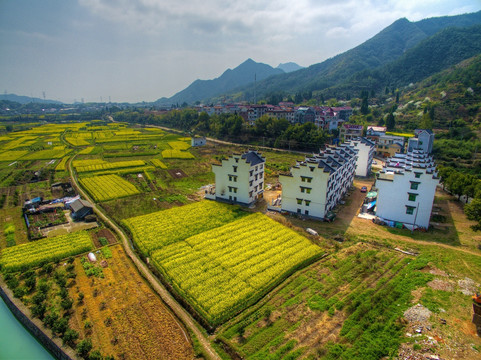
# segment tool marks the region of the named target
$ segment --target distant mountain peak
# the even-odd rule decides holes
[[[277,67],[277,69],[280,69],[287,73],[299,70],[305,68],[293,62],[288,62],[286,63],[280,63]]]

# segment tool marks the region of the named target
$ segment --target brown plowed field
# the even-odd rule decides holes
[[[121,245],[110,246],[113,257],[106,260],[109,266],[103,269],[104,278],[87,277],[80,262],[80,258],[76,258],[74,263],[77,276],[76,280],[77,284],[71,288],[71,297],[75,300],[74,313],[70,321],[70,326],[79,332],[82,338],[90,335],[94,349],[100,349],[104,355],[112,355],[117,359],[193,359],[194,355],[191,343],[184,328],[154,293],[137,272],[132,264],[125,254]],[[79,292],[83,292],[85,296],[83,303],[79,305],[77,301]],[[89,322],[93,325],[90,330],[85,328],[85,322]]]

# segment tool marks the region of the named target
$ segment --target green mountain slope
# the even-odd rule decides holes
[[[299,91],[318,91],[343,83],[357,73],[364,70],[371,70],[384,65],[401,57],[404,53],[435,33],[448,27],[457,26],[465,27],[481,24],[481,11],[476,13],[455,16],[434,18],[423,20],[416,22],[411,22],[404,18],[398,20],[364,43],[346,52],[329,59],[323,62],[295,72],[278,75],[257,83],[257,92],[259,96],[265,96],[280,91],[292,94]],[[243,87],[234,92],[248,94],[251,88]]]

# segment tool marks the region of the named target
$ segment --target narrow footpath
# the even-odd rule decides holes
[[[81,196],[92,203],[94,212],[98,216],[114,230],[122,241],[124,250],[133,262],[142,276],[146,279],[161,298],[174,313],[183,323],[187,327],[193,332],[206,352],[212,360],[222,360],[212,346],[209,340],[199,329],[200,326],[190,315],[173,297],[168,291],[150,271],[146,265],[139,259],[132,249],[129,239],[116,223],[112,220],[103,212],[80,186],[78,180],[73,171],[72,163],[75,156],[68,161],[68,167],[71,179]]]

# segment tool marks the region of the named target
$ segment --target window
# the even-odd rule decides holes
[[[254,170],[257,171],[258,170],[258,166],[256,166]]]
[[[261,164],[260,167],[260,169],[263,169],[263,164]]]
[[[259,173],[259,178],[262,179],[263,177],[263,173]]]
[[[414,190],[418,190],[418,185],[420,184],[419,182],[415,182],[411,181],[411,185],[410,189]]]
[[[309,200],[305,200],[305,205],[308,206],[309,206],[311,201]]]
[[[250,170],[249,175],[250,176],[254,175],[253,174],[253,170]]]
[[[306,188],[306,193],[310,194],[311,192],[311,188]]]
[[[229,196],[229,200],[232,201],[232,196]]]
[[[253,191],[250,191],[249,194],[250,199],[251,198],[253,194]]]
[[[232,181],[237,182],[237,176],[233,175],[228,175],[229,177],[229,181]]]
[[[233,166],[233,172],[237,172],[237,166]]]
[[[422,174],[423,173],[415,172],[415,178],[420,178]]]
[[[237,197],[234,197],[234,201],[237,201]]]
[[[259,185],[259,189],[262,189],[263,187],[263,182],[260,182]]]
[[[297,200],[297,204],[301,205],[303,200],[298,198]]]
[[[258,179],[258,175],[256,173],[255,177],[255,181],[259,180]]]
[[[235,158],[235,162],[238,163],[239,159],[240,158]]]
[[[309,177],[301,176],[301,180],[302,182],[306,182],[311,183],[312,179],[313,178]]]
[[[414,214],[414,211],[415,207],[410,206],[406,206],[406,214],[410,215]]]
[[[301,214],[301,209],[297,209],[297,213],[300,214]]]
[[[309,215],[309,211],[307,210],[305,210],[305,215]]]
[[[315,168],[316,167],[309,167],[311,172],[313,172]]]
[[[249,182],[249,186],[252,186],[253,185],[253,181],[252,180]]]
[[[416,198],[418,194],[410,193],[408,193],[408,200],[411,201],[416,201]]]

